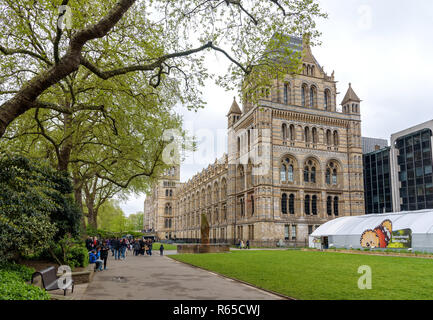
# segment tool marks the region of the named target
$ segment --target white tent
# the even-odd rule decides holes
[[[313,232],[309,238],[309,246],[316,248],[327,248],[331,246],[338,248],[360,248],[364,247],[381,248],[411,248],[415,251],[420,251],[433,252],[433,209],[427,210],[355,216],[337,218],[322,225]]]

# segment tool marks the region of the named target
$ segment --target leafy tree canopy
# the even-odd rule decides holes
[[[83,1],[60,0],[0,0],[0,20],[2,27],[0,38],[0,54],[2,58],[0,64],[0,91],[3,95],[0,107],[0,138],[13,120],[30,109],[38,107],[59,110],[64,108],[49,100],[50,88],[62,79],[84,68],[89,79],[111,80],[131,74],[139,74],[151,88],[165,87],[174,89],[180,102],[190,107],[203,105],[200,89],[206,79],[212,76],[204,62],[205,53],[212,51],[226,58],[232,63],[227,73],[218,79],[218,83],[227,88],[239,88],[246,75],[256,83],[274,79],[278,75],[297,70],[299,65],[288,63],[283,59],[275,59],[275,50],[283,50],[289,57],[294,51],[288,46],[284,46],[284,35],[309,35],[310,41],[314,42],[319,34],[316,28],[316,18],[326,17],[315,0],[192,0],[179,1],[159,0],[146,1],[132,0]],[[63,29],[59,22],[71,16],[72,29]],[[71,13],[59,10],[60,5],[67,5]],[[129,89],[133,92],[139,90],[133,82]],[[74,110],[90,107],[76,104]]]

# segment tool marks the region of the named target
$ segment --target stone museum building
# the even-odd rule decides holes
[[[320,225],[336,217],[364,215],[364,192],[361,131],[360,100],[350,84],[340,105],[337,109],[337,90],[333,72],[329,76],[314,57],[309,46],[299,38],[292,37],[291,45],[298,45],[303,54],[303,66],[301,74],[288,74],[282,79],[274,79],[272,87],[264,89],[264,95],[255,105],[244,98],[241,108],[235,99],[227,113],[228,147],[227,153],[185,183],[179,181],[179,167],[174,167],[160,180],[146,200],[144,229],[152,231],[160,238],[174,238],[189,241],[200,240],[200,221],[202,213],[207,216],[210,226],[210,237],[212,242],[229,242],[250,240],[251,246],[274,245],[278,242],[291,246],[308,246],[308,236]]]

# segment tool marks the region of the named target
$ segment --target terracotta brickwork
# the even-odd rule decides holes
[[[200,238],[200,215],[205,212],[210,222],[210,240],[216,242],[247,240],[256,245],[274,244],[280,240],[293,245],[305,245],[309,235],[317,226],[337,217],[364,214],[364,201],[361,132],[360,101],[350,85],[340,106],[337,110],[337,92],[334,74],[327,75],[311,53],[309,46],[304,47],[303,74],[288,75],[283,79],[275,80],[272,87],[268,89],[269,94],[254,105],[247,101],[243,101],[243,111],[234,100],[228,114],[228,153],[184,184],[176,180],[175,196],[171,199],[173,223],[170,228],[164,228],[166,198],[154,195],[145,201],[145,228],[151,224],[162,238],[170,236],[179,239],[192,240]],[[159,194],[164,191],[160,183],[156,188]]]

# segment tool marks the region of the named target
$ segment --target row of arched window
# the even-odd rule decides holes
[[[310,128],[308,126],[305,126],[303,134],[303,139],[306,143],[310,143],[317,144],[319,141],[318,135],[318,131],[316,127],[313,127],[310,132]],[[294,125],[290,124],[288,127],[286,123],[283,123],[281,128],[283,141],[288,141],[286,140],[295,141],[296,139],[296,130]],[[339,135],[337,129],[332,132],[329,128],[326,132],[326,144],[330,146],[332,145],[337,146],[339,145]]]
[[[289,194],[283,193],[281,197],[281,210],[282,214],[295,214],[295,194]],[[317,195],[310,195],[306,194],[304,198],[304,211],[305,215],[318,215],[318,204],[317,206],[318,199]],[[339,215],[339,197],[337,196],[331,197],[333,196],[327,196],[327,215],[332,216],[332,215],[337,216]]]
[[[282,162],[280,170],[280,178],[281,182],[287,182],[292,183],[295,181],[294,168],[294,163],[293,159],[289,158],[285,158]],[[317,164],[311,159],[306,161],[304,166],[303,173],[303,178],[304,182],[313,183],[317,183]],[[325,183],[329,185],[338,185],[338,166],[334,161],[330,161],[327,166],[325,176]]]
[[[301,87],[301,106],[306,107],[314,108],[318,108],[318,88],[314,85],[309,86],[304,82]],[[292,98],[292,87],[290,83],[286,82],[283,86],[283,104],[289,104],[293,103]],[[323,106],[325,111],[330,111],[331,101],[331,92],[328,88],[323,91],[323,101],[324,105]]]

